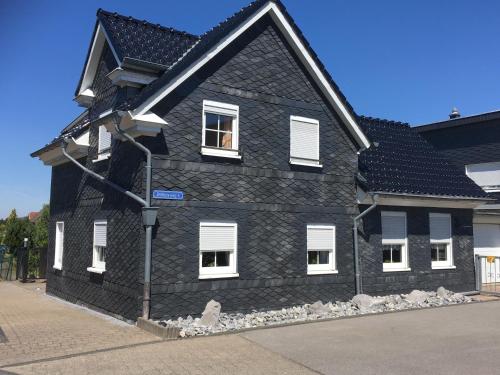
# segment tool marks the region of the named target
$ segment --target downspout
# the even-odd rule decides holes
[[[353,226],[354,248],[354,257],[355,279],[355,290],[356,294],[362,294],[361,276],[360,271],[359,256],[358,233],[358,221],[361,219],[376,207],[378,203],[377,200],[379,195],[372,196],[373,201],[372,205],[353,219]]]
[[[147,202],[133,193],[110,181],[100,175],[85,167],[66,152],[66,145],[68,141],[64,140],[61,145],[62,152],[64,156],[85,172],[107,185],[133,199],[137,202],[142,206],[146,206]]]
[[[119,127],[120,120],[115,121],[115,130],[122,136],[136,147],[146,154],[146,199],[142,214],[143,218],[143,223],[145,227],[145,246],[144,269],[143,302],[143,319],[149,319],[151,302],[151,269],[152,247],[152,238],[153,226],[155,225],[158,208],[156,207],[151,207],[151,193],[152,171],[152,156],[151,151]]]

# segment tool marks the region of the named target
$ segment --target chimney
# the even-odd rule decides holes
[[[455,107],[453,107],[453,108],[450,114],[449,113],[449,118],[452,119],[460,118],[461,116],[457,108]]]

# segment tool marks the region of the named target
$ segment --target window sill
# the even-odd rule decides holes
[[[334,274],[338,274],[338,270],[326,270],[322,271],[318,270],[308,270],[307,275],[321,275]]]
[[[199,275],[199,279],[216,279],[231,278],[235,278],[239,277],[239,273],[232,273],[228,274],[222,274],[204,275]]]
[[[396,268],[392,269],[383,269],[383,272],[406,272],[411,271],[411,268]]]
[[[435,270],[441,270],[452,269],[456,269],[456,266],[432,266],[432,269]]]
[[[289,162],[292,165],[303,166],[310,167],[321,168],[324,166],[318,162],[310,161],[312,162],[302,161],[301,161],[290,159]]]
[[[62,269],[62,265],[53,265],[52,267],[53,269],[61,271]]]
[[[111,157],[111,153],[109,152],[107,153],[105,153],[98,155],[98,157],[91,162],[96,163],[100,161],[107,160]]]
[[[210,156],[227,158],[238,159],[240,160],[242,158],[238,151],[239,150],[230,150],[222,149],[207,147],[202,146],[201,149],[201,154],[205,156]]]
[[[105,271],[105,269],[92,267],[88,267],[87,270],[89,272],[100,274],[104,273]]]

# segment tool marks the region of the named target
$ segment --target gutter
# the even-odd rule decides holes
[[[84,166],[66,152],[67,139],[63,139],[61,143],[62,154],[75,165],[89,175],[125,195],[131,198],[142,206],[142,212],[143,224],[146,228],[145,247],[145,264],[144,277],[143,300],[143,318],[148,319],[150,314],[151,268],[152,240],[152,231],[156,221],[158,207],[151,207],[151,192],[152,170],[152,162],[151,151],[132,137],[119,127],[119,122],[114,116],[116,131],[123,137],[146,154],[146,198],[145,200],[130,191],[125,189]]]
[[[377,199],[378,201],[378,195],[376,194],[372,196],[373,204],[353,219],[353,227],[354,249],[354,258],[355,280],[355,290],[356,294],[361,294],[362,292],[361,276],[359,258],[358,230],[358,221],[361,219],[371,211],[376,208],[378,204]]]

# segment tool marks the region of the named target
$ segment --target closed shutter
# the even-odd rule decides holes
[[[319,121],[293,116],[291,117],[290,134],[290,151],[291,161],[318,162],[319,160]]]
[[[94,245],[97,246],[106,247],[107,245],[107,223],[105,222],[95,222],[94,225]]]
[[[111,133],[106,130],[105,126],[100,126],[99,129],[98,151],[98,153],[101,153],[107,150],[111,147]]]
[[[330,251],[334,249],[334,228],[327,228],[307,227],[307,250],[328,250]]]
[[[236,233],[236,225],[229,225],[225,226],[217,225],[204,224],[202,223],[200,227],[200,251],[235,251]]]
[[[451,237],[451,216],[448,214],[430,214],[430,237],[431,241],[436,241],[449,240]]]
[[[406,215],[399,213],[392,213],[382,212],[382,236],[383,240],[391,241],[393,240],[402,241],[406,239]]]

